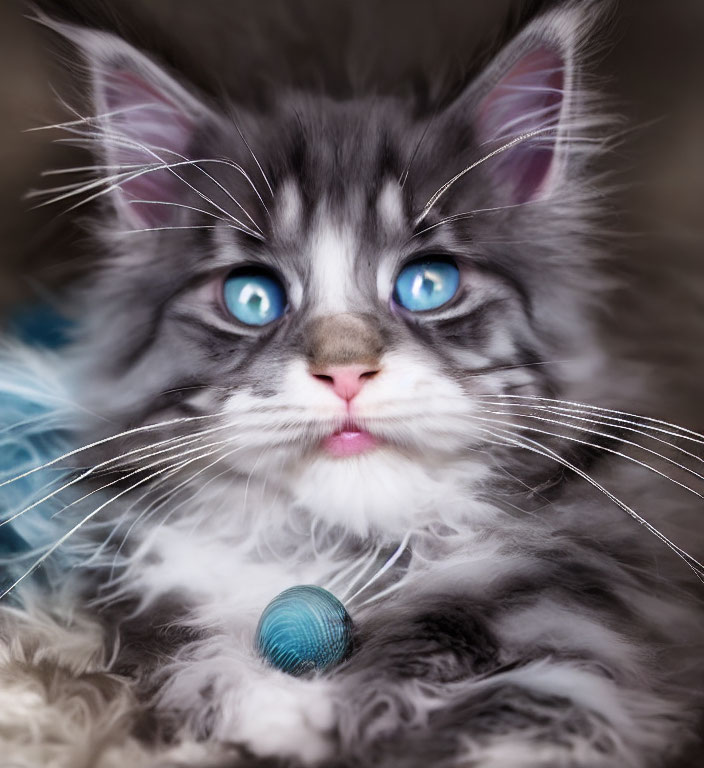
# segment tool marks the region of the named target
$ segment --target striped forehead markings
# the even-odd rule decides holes
[[[405,221],[403,200],[401,188],[396,180],[389,179],[382,186],[376,202],[376,210],[379,223],[382,230],[389,234],[393,234],[398,232],[403,228]]]
[[[280,191],[277,196],[276,213],[276,225],[284,238],[291,238],[300,227],[303,214],[303,203],[298,185],[291,179],[287,179],[282,185]]]
[[[316,313],[333,314],[343,312],[348,308],[349,288],[355,285],[355,259],[359,246],[359,237],[353,226],[340,224],[322,219],[310,238],[310,269],[316,300]]]

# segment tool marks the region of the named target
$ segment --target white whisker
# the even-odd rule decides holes
[[[152,468],[201,450],[226,443],[231,442],[231,439],[217,441],[198,445],[196,447],[162,458],[139,467],[129,472],[106,484],[87,493],[78,499],[71,502],[53,514],[52,519],[63,513],[68,509],[81,502],[93,495],[115,485],[123,482],[128,478]],[[159,451],[145,456],[150,458],[166,451]],[[176,449],[182,448],[184,444],[177,444]],[[198,440],[191,440],[186,443],[198,442]],[[173,448],[166,450],[175,450]]]
[[[33,468],[0,483],[0,487],[16,482],[34,473],[47,468],[78,454],[105,444],[114,440],[179,424],[189,423],[194,421],[218,417],[223,414],[218,413],[193,417],[181,417],[149,425],[129,429],[112,436],[98,440],[67,452],[39,466]],[[116,461],[131,453],[145,450],[150,446],[139,448],[110,461]],[[160,443],[172,441],[180,438],[170,438]]]
[[[498,439],[504,445],[512,445],[529,450],[535,453],[551,459],[572,471],[602,493],[669,548],[694,572],[698,579],[704,583],[704,566],[673,542],[624,502],[585,472],[578,467],[544,445],[526,437],[517,434],[516,432],[496,427],[500,435],[488,428],[476,427],[481,431]]]
[[[664,433],[704,444],[704,435],[676,424],[659,419],[584,403],[537,396],[525,396],[510,394],[487,394],[477,396],[481,398],[501,398],[506,400],[517,399],[521,401],[536,401],[549,403],[558,408],[567,406],[585,409],[585,412],[596,411],[606,414],[616,414],[621,417],[639,420],[638,422],[629,422],[661,432],[665,431],[649,424],[656,424],[676,431]],[[603,418],[613,418],[605,414]],[[648,421],[648,425],[641,423]]]
[[[218,225],[192,225],[188,226],[171,226],[153,227],[125,230],[120,230],[119,234],[134,234],[152,232],[182,230],[213,230],[218,229]],[[245,231],[240,228],[227,223],[226,227],[240,231]]]
[[[403,189],[407,180],[413,163],[429,130],[437,116],[437,109],[427,123],[424,128],[404,170],[399,177],[398,182],[401,189]]]
[[[361,562],[362,565],[355,576],[347,585],[344,590],[339,596],[342,601],[355,585],[367,572],[373,566],[381,551],[383,545],[377,545],[370,554],[366,553],[355,561],[353,561],[353,567],[356,567],[357,563]],[[334,583],[335,579],[330,583]]]
[[[469,172],[490,159],[535,136],[555,131],[555,127],[547,127],[534,130],[520,135],[484,156],[461,171],[439,188],[430,198],[414,222],[416,228],[426,217],[441,197],[461,178]]]
[[[155,158],[158,164],[138,171],[122,179],[119,184],[115,184],[95,195],[88,198],[70,209],[83,205],[101,195],[106,194],[142,175],[160,170],[168,171],[195,193],[223,214],[230,220],[248,230],[250,228],[223,208],[177,173],[172,169],[183,166],[194,166],[215,183],[245,214],[261,233],[261,230],[254,220],[228,190],[197,164],[205,162],[217,162],[213,159],[193,160],[187,159],[179,153],[167,148],[145,145],[121,135],[102,130],[95,135],[75,130],[66,129],[93,142],[103,142],[107,140],[120,147],[141,151]],[[164,152],[180,158],[180,162],[168,163],[156,152]],[[245,171],[235,163],[227,163],[243,174],[250,184],[252,183]],[[60,198],[56,198],[49,202],[57,202]]]
[[[135,164],[122,163],[118,164],[99,164],[51,169],[46,169],[40,173],[40,177],[45,177],[61,175],[69,175],[79,173],[89,173],[106,170],[116,171],[128,169],[134,170],[145,167],[143,164]]]
[[[103,466],[114,463],[115,459],[110,459],[90,468],[80,475],[65,483],[58,488],[0,522],[0,527],[4,526],[11,523],[23,515],[40,506],[64,491],[80,482]],[[145,454],[139,458],[150,458],[154,456],[180,449],[184,445],[198,441],[198,437],[189,436],[190,439],[184,439],[167,448]],[[119,482],[121,478],[108,485]],[[68,507],[72,506],[76,502],[72,502]],[[145,449],[139,449],[140,452]],[[155,444],[149,447],[154,447]]]
[[[350,572],[354,571],[358,568],[360,563],[369,562],[370,556],[373,561],[376,557],[381,548],[377,547],[371,552],[367,551],[360,557],[352,561],[345,567],[335,572],[331,578],[326,583],[325,588],[332,592],[334,585],[345,578]],[[364,570],[365,573],[368,568],[368,565]],[[359,579],[358,575],[354,583]],[[349,585],[347,589],[349,590]]]
[[[172,489],[168,489],[165,493],[147,505],[134,520],[126,532],[114,555],[110,579],[112,580],[117,560],[132,531],[140,521],[149,519],[165,504],[176,496],[189,484],[193,482],[196,478],[233,454],[242,449],[242,445],[232,450],[223,453],[214,460],[198,470]],[[159,527],[165,525],[172,516],[186,503],[191,501],[213,481],[230,470],[228,468],[198,487],[192,495],[182,501],[170,510],[163,520],[159,522]],[[125,511],[125,516],[141,501],[149,494],[145,494]],[[181,467],[165,476],[166,480],[179,472]],[[150,492],[154,491],[153,487]]]
[[[118,521],[111,526],[107,536],[85,562],[86,565],[99,560],[102,554],[108,547],[113,538],[119,531],[121,527],[129,517],[133,508],[151,495],[174,474],[179,472],[180,468],[177,466],[162,476],[156,481],[143,493],[136,499],[127,506],[120,516]],[[112,570],[110,578],[112,580]],[[114,560],[113,562],[113,571],[114,569]]]
[[[348,603],[352,601],[386,573],[396,563],[408,546],[412,533],[410,530],[406,534],[396,550],[381,568],[356,592],[349,598]]]
[[[254,219],[228,189],[227,189],[216,179],[209,173],[199,165],[205,162],[210,162],[210,160],[206,159],[205,160],[191,161],[192,165],[214,183],[220,190],[224,192],[227,197],[240,209],[251,222],[256,229],[263,237],[263,231]],[[173,151],[171,152],[184,160],[188,160],[186,157]]]
[[[181,164],[198,167],[199,163],[214,162],[221,162],[233,168],[243,175],[255,192],[262,205],[268,214],[268,209],[252,181],[244,169],[235,162],[215,159],[189,160],[179,153],[167,148],[141,144],[132,140],[127,140],[128,144],[152,156],[160,163],[166,162],[157,152],[163,152],[181,158]],[[165,170],[169,171],[190,189],[227,217],[244,227],[246,225],[216,203],[204,193],[173,170],[179,163],[167,164]],[[214,181],[241,209],[256,226],[261,231],[252,218],[232,195],[225,188],[203,169],[199,168],[202,173]],[[107,134],[103,131],[102,136],[112,136],[124,145],[126,139],[118,134]]]
[[[607,452],[633,462],[658,474],[701,498],[704,498],[702,494],[649,465],[617,450],[573,437],[539,429],[535,427],[520,425],[505,421],[489,420],[496,423],[520,429],[525,429],[535,432],[575,442]],[[616,437],[620,442],[637,448],[651,454],[704,481],[704,476],[692,469],[660,453],[640,444],[622,437]],[[615,437],[605,433],[553,419],[525,414],[519,414],[520,419],[531,419],[573,429],[587,433],[610,437]],[[494,411],[486,409],[482,411],[493,415],[508,416],[517,415],[510,412]]]
[[[65,108],[79,117],[76,120],[24,129],[23,133],[30,133],[51,130],[65,130],[74,126],[83,125],[89,125],[93,123],[100,123],[104,119],[143,109],[152,106],[148,103],[139,104],[95,115],[83,117],[61,97],[54,90],[54,94]]]
[[[425,228],[414,233],[409,239],[409,241],[436,228],[446,224],[465,219],[472,218],[476,215],[484,213],[490,213],[519,208],[523,208],[529,206],[539,204],[542,202],[539,198],[534,200],[528,200],[522,203],[510,204],[488,208],[474,209],[475,210],[460,213],[449,216]]]
[[[163,468],[141,479],[131,486],[121,491],[99,506],[87,515],[62,536],[40,557],[16,580],[0,594],[0,601],[52,555],[60,546],[105,508],[112,503],[137,487],[162,474],[172,468]],[[186,463],[190,463],[211,455],[216,451],[210,451],[187,460]]]
[[[235,120],[235,126],[238,133],[257,166],[266,184],[272,199],[274,196],[274,190],[265,173],[260,163],[245,137],[238,123]]]
[[[142,205],[158,205],[194,211],[215,219],[223,223],[230,228],[237,229],[249,235],[258,239],[263,240],[263,236],[244,225],[240,226],[235,226],[230,223],[232,217],[226,218],[218,215],[190,205],[168,201],[149,200],[139,199],[134,199],[127,202],[131,205],[135,204]]]
[[[401,588],[401,582],[397,582],[390,585],[380,592],[366,599],[366,600],[359,604],[358,608],[363,608],[396,592]]]

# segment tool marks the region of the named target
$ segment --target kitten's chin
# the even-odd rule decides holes
[[[488,471],[484,467],[467,461],[431,465],[418,462],[389,447],[378,447],[374,450],[345,458],[335,457],[322,453],[307,457],[289,468],[285,478],[296,505],[305,509],[314,517],[331,526],[339,526],[362,537],[376,534],[400,537],[411,528],[422,526],[434,521],[449,521],[467,513],[469,487],[481,481]]]

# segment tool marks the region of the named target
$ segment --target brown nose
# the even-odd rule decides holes
[[[338,396],[349,402],[358,394],[365,383],[379,372],[381,355],[383,350],[383,341],[374,317],[365,315],[345,313],[336,315],[318,318],[312,321],[306,329],[305,349],[310,372],[313,377],[329,385]]]
[[[369,370],[367,366],[361,365],[346,365],[344,366],[330,366],[323,372],[311,373],[315,378],[329,385],[340,398],[349,402],[359,393],[366,382],[377,374],[379,370]]]

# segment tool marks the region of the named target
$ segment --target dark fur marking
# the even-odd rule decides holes
[[[479,738],[530,730],[532,739],[538,742],[567,746],[569,738],[579,737],[591,740],[595,733],[594,720],[599,720],[593,712],[589,715],[577,707],[567,698],[537,692],[515,685],[497,685],[497,687],[475,694],[453,707],[432,713],[430,720],[431,729],[472,736]],[[613,749],[613,743],[601,737],[597,742],[600,751],[607,753]]]
[[[114,603],[101,610],[100,617],[106,629],[106,635],[113,642],[119,643],[118,652],[109,671],[135,681],[135,691],[140,701],[145,703],[135,726],[135,736],[146,742],[169,741],[173,736],[177,726],[169,723],[169,719],[158,715],[150,704],[159,687],[159,672],[165,660],[175,655],[181,648],[206,636],[206,632],[179,623],[188,613],[181,596],[174,595],[169,599],[163,600],[149,611],[136,613],[139,603],[137,598]]]
[[[468,313],[436,321],[433,325],[435,330],[448,342],[462,348],[469,348],[485,345],[487,340],[488,327],[490,320],[502,306],[510,301],[505,298],[497,298],[488,301]]]
[[[384,615],[359,628],[358,651],[345,667],[346,673],[366,669],[375,669],[377,674],[399,679],[412,678],[428,679],[434,682],[450,682],[486,672],[498,664],[498,642],[474,606],[468,603],[459,603],[457,598],[435,597],[432,604],[410,616]]]

